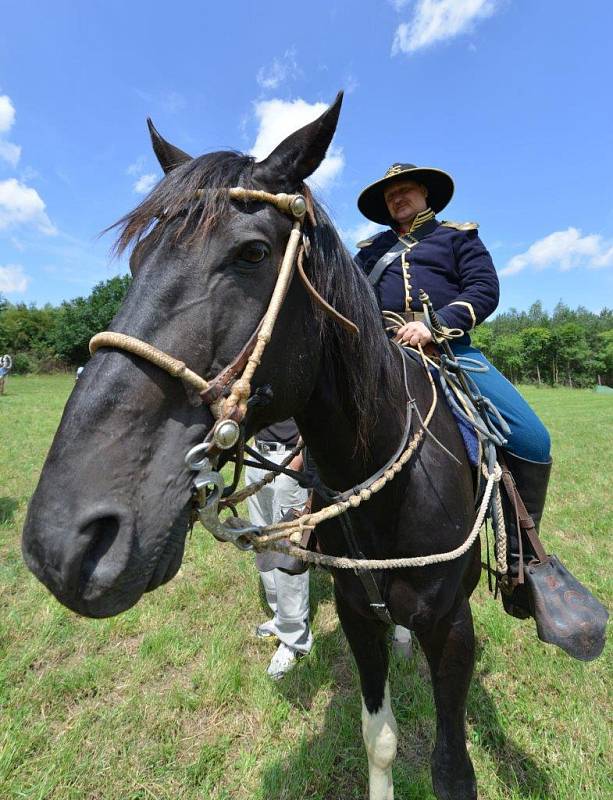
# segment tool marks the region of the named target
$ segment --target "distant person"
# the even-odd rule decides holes
[[[6,354],[0,359],[0,395],[3,395],[5,391],[5,384],[6,378],[12,367],[12,359],[10,355]]]
[[[76,380],[78,380],[84,369],[84,367],[83,366],[79,366],[76,371],[75,381]]]
[[[295,666],[299,657],[308,653],[312,645],[312,636],[309,624],[309,578],[308,565],[284,554],[269,551],[258,554],[256,560],[267,602],[273,615],[271,619],[257,626],[256,635],[260,638],[277,638],[279,644],[266,670],[272,679],[279,680]],[[281,474],[247,499],[249,517],[252,524],[262,526],[278,522],[289,512],[302,512],[308,500],[308,492],[289,476]],[[260,431],[255,438],[255,448],[267,459],[277,464],[281,463],[298,442],[299,432],[293,419],[271,425]],[[248,466],[245,473],[246,486],[258,482],[268,471]],[[299,472],[303,469],[302,455],[298,454],[289,464],[289,468]]]

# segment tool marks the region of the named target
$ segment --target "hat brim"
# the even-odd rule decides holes
[[[392,222],[384,197],[384,189],[391,184],[403,180],[409,180],[425,185],[428,190],[428,206],[437,214],[449,204],[454,192],[454,182],[449,174],[436,168],[416,167],[400,171],[392,175],[383,178],[367,186],[360,194],[357,204],[360,211],[365,217],[379,224],[388,225]]]

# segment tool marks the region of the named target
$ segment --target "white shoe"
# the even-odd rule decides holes
[[[281,680],[296,664],[300,654],[295,650],[282,643],[280,643],[270,662],[267,672],[270,677],[274,680]]]
[[[271,619],[257,626],[255,632],[256,637],[262,639],[267,639],[275,637],[276,633],[274,623],[274,619]]]
[[[392,642],[393,651],[404,659],[409,660],[413,657],[413,651],[411,631],[403,626],[396,625]]]

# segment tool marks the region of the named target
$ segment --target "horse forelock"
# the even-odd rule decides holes
[[[195,239],[206,235],[226,216],[230,202],[229,194],[222,190],[239,184],[252,189],[251,173],[255,158],[233,151],[218,151],[195,158],[177,167],[165,176],[140,204],[106,230],[119,229],[119,234],[112,250],[119,256],[131,245],[135,245],[151,231],[161,237],[169,225],[180,218],[182,223],[173,227],[176,241]]]

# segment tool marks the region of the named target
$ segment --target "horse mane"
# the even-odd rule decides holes
[[[320,295],[334,308],[344,316],[356,323],[360,331],[359,338],[348,331],[315,306],[323,343],[333,364],[337,386],[344,412],[355,420],[358,436],[356,450],[366,455],[371,433],[378,418],[385,391],[395,397],[402,397],[401,371],[397,357],[384,331],[378,306],[374,292],[362,270],[357,266],[321,205],[315,201],[316,227],[305,222],[305,228],[312,242],[308,263],[309,278]],[[399,411],[404,409],[404,404],[400,404]]]
[[[379,414],[383,387],[400,397],[401,380],[397,360],[382,327],[380,314],[374,293],[361,269],[357,267],[321,204],[314,200],[316,225],[305,219],[305,230],[312,244],[306,267],[311,281],[318,293],[341,314],[355,322],[361,332],[357,338],[328,317],[318,307],[314,307],[324,348],[330,357],[343,410],[355,422],[357,433],[356,451],[366,454],[371,432]],[[150,232],[155,239],[161,237],[169,224],[174,224],[174,240],[188,243],[211,232],[225,216],[231,201],[227,192],[219,190],[239,185],[256,189],[252,176],[255,158],[233,151],[218,151],[192,159],[171,171],[138,206],[107,229],[120,229],[113,251],[120,256],[131,244],[135,247]],[[307,187],[300,187],[306,193],[310,193]]]

